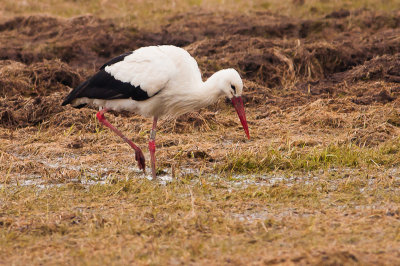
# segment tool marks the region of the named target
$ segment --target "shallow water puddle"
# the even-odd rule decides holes
[[[76,162],[70,160],[73,159],[78,159],[73,156],[70,158],[63,157],[41,158],[15,153],[8,153],[13,156],[18,160],[37,163],[43,165],[45,169],[52,169],[61,172],[67,170],[79,172],[81,178],[74,178],[66,179],[65,182],[59,182],[56,180],[50,180],[40,175],[26,172],[24,173],[16,173],[10,174],[10,182],[7,184],[0,184],[0,188],[15,186],[35,186],[41,189],[43,188],[58,187],[69,184],[74,183],[90,186],[90,185],[105,184],[110,184],[119,171],[118,169],[110,167],[105,167],[101,164],[97,164],[89,166],[85,165],[76,165]],[[130,166],[127,169],[138,178],[145,178],[152,181],[152,177],[150,173],[144,174],[142,171],[135,167]],[[158,183],[165,185],[169,182],[174,181],[171,175],[166,174],[158,177]],[[167,168],[162,171],[167,173]]]
[[[110,184],[116,179],[145,178],[152,181],[152,177],[149,171],[145,174],[140,170],[133,166],[126,167],[127,173],[120,173],[120,169],[112,167],[106,167],[102,164],[93,164],[91,166],[75,164],[79,161],[79,156],[43,158],[15,153],[9,153],[18,160],[37,163],[43,165],[45,169],[49,169],[56,170],[56,173],[62,173],[66,170],[70,170],[78,172],[78,178],[70,178],[59,180],[54,180],[43,177],[39,174],[26,172],[10,174],[8,183],[0,184],[0,188],[12,186],[36,186],[39,188],[56,187],[74,183],[80,184],[88,186],[100,184]],[[268,186],[283,185],[289,187],[297,184],[308,185],[312,185],[320,181],[325,174],[324,181],[330,189],[336,190],[340,180],[356,176],[359,170],[348,168],[339,169],[333,168],[327,170],[328,174],[334,174],[339,175],[332,179],[326,178],[326,172],[322,171],[302,174],[294,174],[288,175],[276,173],[266,174],[234,174],[228,177],[223,177],[216,174],[203,174],[199,169],[184,168],[180,169],[180,176],[191,175],[201,177],[205,177],[208,182],[224,182],[229,192],[238,189],[244,189],[250,186]],[[368,191],[375,184],[381,182],[381,177],[389,176],[396,183],[400,181],[400,168],[391,168],[382,171],[381,176],[371,177],[366,180],[367,186],[359,188],[361,193]],[[158,176],[157,183],[165,185],[176,180],[170,173],[170,169],[162,169],[163,174]],[[200,180],[195,178],[191,181],[194,184]]]

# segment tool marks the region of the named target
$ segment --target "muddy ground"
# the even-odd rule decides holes
[[[85,171],[92,175],[139,176],[133,155],[127,146],[100,126],[94,118],[95,110],[87,107],[79,110],[59,105],[69,91],[90,76],[107,60],[124,52],[148,45],[170,44],[184,47],[196,58],[205,78],[221,68],[232,67],[239,71],[245,82],[244,97],[252,140],[247,142],[232,107],[223,100],[197,113],[161,122],[157,145],[160,173],[169,172],[175,177],[189,169],[210,173],[231,173],[237,169],[226,161],[232,152],[258,152],[272,147],[278,151],[289,151],[293,146],[307,151],[332,146],[366,148],[380,147],[396,140],[400,131],[400,12],[385,13],[363,10],[340,10],[324,17],[308,20],[294,19],[266,12],[255,12],[250,15],[223,13],[217,15],[203,10],[172,17],[158,32],[146,32],[133,27],[121,28],[110,20],[87,16],[64,19],[43,15],[23,16],[0,22],[0,142],[2,183],[11,184],[34,178],[37,184],[63,184],[73,182]],[[270,258],[266,264],[283,263],[363,263],[363,256],[379,262],[384,254],[393,254],[389,261],[400,261],[400,253],[388,247],[382,253],[363,255],[362,250],[341,248],[336,251],[323,250],[313,257],[299,255],[291,258],[288,251],[280,258]],[[151,121],[135,115],[109,114],[110,120],[131,136],[142,148],[146,147]],[[287,166],[272,163],[259,171],[288,170]],[[396,167],[400,161],[394,161],[390,167]],[[251,166],[243,171],[251,174]]]

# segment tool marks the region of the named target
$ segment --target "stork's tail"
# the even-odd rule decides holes
[[[80,92],[84,90],[87,85],[89,84],[89,80],[86,81],[82,83],[70,92],[70,93],[64,100],[61,105],[64,106],[68,104],[71,104],[74,99],[79,98],[80,94]],[[73,106],[79,108],[84,106],[78,105],[80,106]]]

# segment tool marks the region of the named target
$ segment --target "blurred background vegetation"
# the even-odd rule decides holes
[[[45,13],[63,17],[69,17],[90,14],[103,18],[110,18],[117,19],[122,25],[126,24],[135,25],[142,28],[153,28],[168,21],[168,17],[184,12],[189,12],[194,9],[199,10],[218,12],[232,12],[247,13],[257,11],[268,11],[291,17],[310,18],[317,16],[323,16],[333,11],[341,9],[363,9],[389,11],[399,9],[400,5],[400,0],[286,0],[185,0],[83,0],[2,0],[0,4],[0,17],[7,18],[17,15],[41,14]]]

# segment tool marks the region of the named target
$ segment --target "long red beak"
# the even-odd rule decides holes
[[[238,115],[244,130],[248,138],[249,140],[250,138],[247,122],[245,113],[244,108],[243,101],[241,97],[235,97],[235,95],[232,99],[232,103]]]

